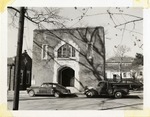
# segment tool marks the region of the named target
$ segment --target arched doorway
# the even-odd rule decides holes
[[[75,78],[74,80],[75,74],[75,72],[72,68],[68,67],[64,67],[58,71],[58,83],[66,87],[73,87],[74,86],[74,82]]]

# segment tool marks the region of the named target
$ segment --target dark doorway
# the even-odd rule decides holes
[[[74,75],[75,73],[73,69],[69,67],[66,67],[62,68],[60,71],[59,69],[58,76],[58,83],[64,86],[72,86],[73,88],[74,84]]]

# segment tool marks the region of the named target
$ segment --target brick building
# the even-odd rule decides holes
[[[33,49],[33,56],[32,61],[33,59],[32,70],[32,85],[41,85],[41,83],[46,82],[55,82],[60,84],[70,89],[75,91],[79,91],[83,89],[84,86],[93,86],[97,85],[98,80],[103,79],[104,79],[104,70],[105,50],[104,29],[103,27],[95,27],[89,28],[79,28],[67,29],[45,30],[34,30]]]

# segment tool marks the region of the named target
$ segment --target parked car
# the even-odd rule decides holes
[[[55,97],[59,97],[63,95],[71,94],[70,90],[65,88],[65,87],[59,84],[55,83],[44,83],[40,86],[36,87],[37,86],[32,86],[28,88],[27,87],[27,92],[31,97],[37,95],[54,95]]]
[[[119,83],[124,83],[129,85],[130,90],[136,90],[144,88],[143,87],[143,83],[139,82],[138,80],[128,79],[124,79]]]
[[[112,96],[116,98],[122,98],[124,96],[129,94],[129,86],[127,84],[121,83],[112,82],[106,81],[100,81],[97,86],[96,88],[90,88],[86,87],[85,92],[84,92],[87,97],[92,97],[105,95],[108,96]]]
[[[136,79],[131,78],[127,78],[125,79],[121,79],[123,80],[116,81],[116,83],[125,84],[123,85],[128,85],[130,90],[136,90],[134,89],[139,90],[143,89],[143,83],[139,81]],[[111,79],[108,79],[109,82],[115,82]]]

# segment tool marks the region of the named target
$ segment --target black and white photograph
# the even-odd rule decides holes
[[[7,9],[8,26],[7,61],[7,109],[10,110],[143,110],[143,89],[144,85],[143,68],[143,9],[139,7],[61,7],[18,7],[8,6]]]

